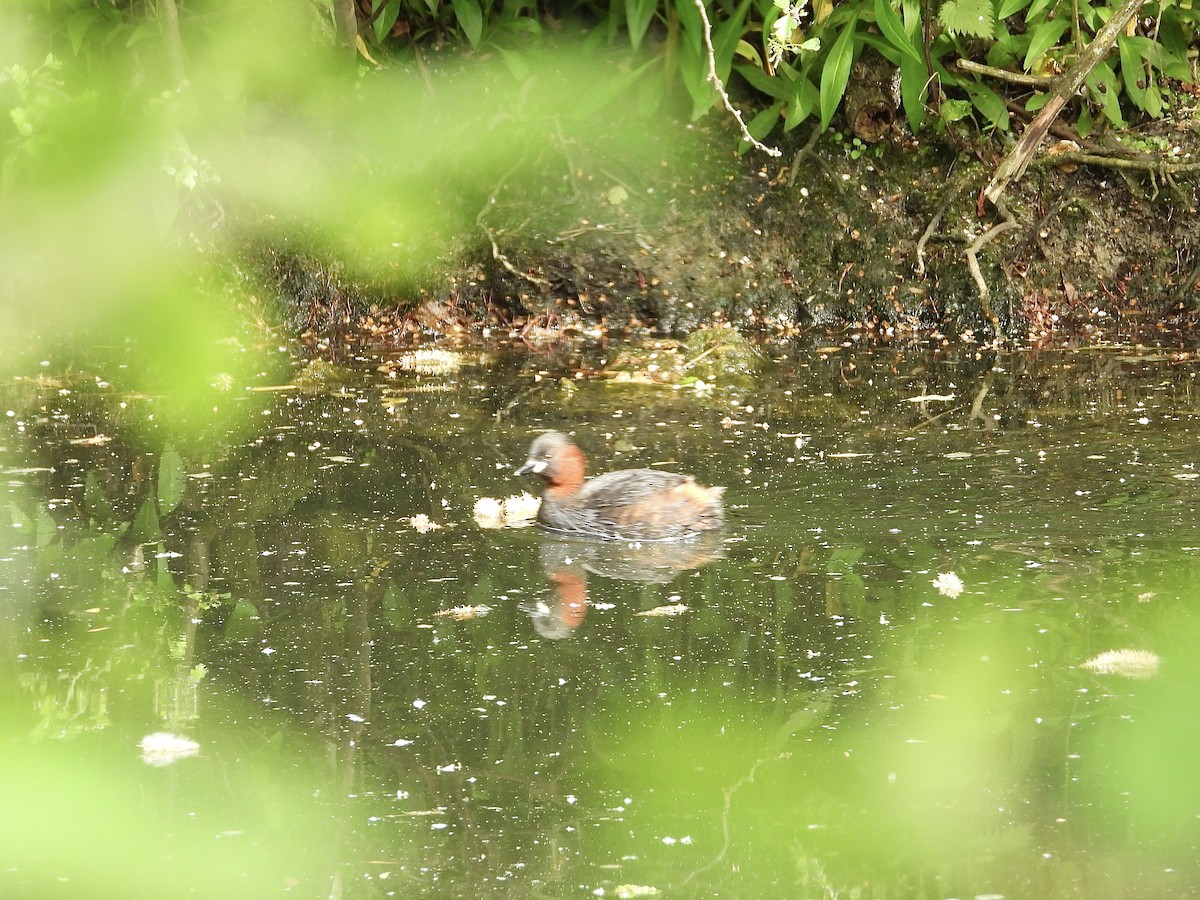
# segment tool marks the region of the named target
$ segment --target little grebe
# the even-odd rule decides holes
[[[585,458],[581,450],[566,436],[557,432],[548,432],[538,437],[531,446],[527,461],[516,471],[517,475],[533,472],[542,476],[546,484],[537,520],[548,529],[587,537],[636,541],[677,539],[720,528],[723,524],[722,487],[702,487],[690,476],[648,469],[621,470],[585,479]]]

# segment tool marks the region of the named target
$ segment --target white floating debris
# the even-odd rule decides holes
[[[399,361],[400,368],[421,374],[430,375],[444,375],[451,374],[459,370],[463,364],[463,358],[461,354],[443,350],[429,349],[422,349],[403,355]]]
[[[1141,650],[1124,649],[1103,652],[1095,657],[1082,663],[1080,667],[1098,674],[1114,674],[1129,678],[1140,679],[1150,678],[1157,674],[1160,663],[1159,656],[1151,651]]]
[[[440,529],[442,526],[435,522],[427,515],[422,513],[409,518],[407,521],[410,526],[419,533],[424,534]]]
[[[180,759],[198,755],[200,746],[197,742],[183,736],[165,732],[157,732],[145,736],[139,743],[144,763],[155,766],[166,766]]]
[[[503,506],[500,500],[490,497],[480,497],[474,502],[473,513],[476,522],[483,528],[500,528],[503,523]]]
[[[651,617],[673,616],[681,614],[687,611],[688,607],[680,602],[676,604],[660,606],[655,608],[635,613],[636,616]]]
[[[540,505],[540,500],[527,492],[500,499],[489,497],[477,498],[473,508],[474,519],[481,528],[492,529],[507,527],[521,527],[531,524],[536,518]]]
[[[964,585],[960,577],[955,572],[949,572],[945,573],[940,573],[930,582],[941,595],[953,598],[957,597],[964,591]]]
[[[904,402],[917,403],[921,403],[933,401],[939,401],[946,402],[955,399],[955,394],[940,395],[934,394],[927,394],[914,397],[906,398]]]
[[[437,611],[432,615],[440,617],[448,616],[458,621],[470,620],[483,617],[489,614],[493,609],[486,605],[481,604],[474,606],[460,606]]]

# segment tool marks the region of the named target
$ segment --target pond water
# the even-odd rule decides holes
[[[279,358],[244,384],[218,379],[206,415],[173,415],[171,398],[122,392],[112,371],[18,379],[6,387],[0,543],[0,779],[0,885],[5,896],[138,897],[390,896],[955,897],[1152,897],[1200,895],[1200,612],[1196,359],[1189,353],[1118,345],[1090,351],[861,347],[849,342],[764,347],[725,369],[673,345],[516,348],[357,357],[336,365]],[[497,527],[487,502],[540,488],[513,475],[534,435],[550,427],[574,433],[594,469],[660,466],[727,488],[728,528],[710,541],[628,546],[555,541],[534,527]]]

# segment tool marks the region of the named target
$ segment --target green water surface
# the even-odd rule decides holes
[[[655,348],[641,348],[640,378],[613,374],[624,347],[487,350],[451,352],[437,362],[365,354],[336,365],[280,359],[244,383],[215,380],[211,412],[175,414],[170,397],[122,392],[114,372],[17,379],[5,387],[0,445],[0,894],[15,897],[464,897],[1111,898],[1200,896],[1200,550],[1197,364],[1185,353],[1117,346],[1098,350],[861,349],[848,343],[763,348],[756,369],[656,385]],[[726,487],[729,527],[713,540],[668,547],[556,543],[533,527],[481,528],[474,504],[539,487],[512,475],[534,435],[549,427],[573,432],[596,470],[651,465]],[[195,742],[177,758],[145,757],[138,743],[161,731]]]

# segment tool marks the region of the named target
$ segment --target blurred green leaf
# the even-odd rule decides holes
[[[92,7],[86,7],[76,11],[69,16],[66,21],[67,34],[73,51],[78,54],[82,48],[83,42],[88,32],[95,23],[103,18],[105,14],[100,8]]]
[[[142,504],[134,521],[128,530],[128,536],[135,544],[154,544],[160,542],[163,537],[155,504],[152,498],[147,498]]]
[[[997,15],[998,20],[1004,20],[1020,11],[1030,3],[1030,0],[1001,0]]]
[[[743,0],[740,4],[726,15],[713,23],[713,47],[717,73],[723,79],[727,78],[731,64],[745,28],[747,14],[750,8],[750,0]]]
[[[483,29],[483,17],[482,10],[477,0],[452,0],[452,5],[458,22],[473,49],[477,48],[481,42]]]
[[[789,84],[782,78],[770,76],[759,68],[748,64],[734,64],[733,69],[757,90],[763,94],[777,100],[788,99],[793,93],[793,86]]]
[[[168,515],[177,507],[183,495],[186,478],[186,471],[182,457],[172,446],[166,445],[160,455],[157,484],[159,508],[161,515]]]
[[[806,77],[801,76],[792,86],[793,92],[789,99],[786,112],[785,129],[789,131],[806,119],[816,110],[820,98],[816,86]]]
[[[376,0],[375,9],[378,9],[380,4],[385,4],[384,10],[380,12],[373,25],[374,33],[377,41],[382,42],[388,37],[399,15],[401,0]]]
[[[630,42],[634,50],[639,49],[648,27],[653,18],[658,5],[657,0],[625,0],[624,5],[626,23],[629,35]]]

